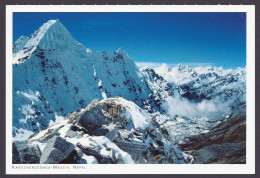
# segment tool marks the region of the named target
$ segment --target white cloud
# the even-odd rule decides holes
[[[231,110],[230,106],[233,101],[234,100],[227,101],[224,103],[220,101],[220,98],[216,98],[211,100],[205,100],[198,103],[193,102],[188,100],[188,99],[181,97],[178,92],[174,92],[174,96],[170,97],[167,98],[165,103],[163,105],[164,109],[165,109],[170,117],[175,117],[176,115],[181,116],[188,117],[186,118],[195,117],[206,117],[214,120],[217,119],[221,119],[222,115],[227,115],[231,114]]]
[[[159,67],[163,64],[162,63],[150,62],[136,62],[136,65],[141,69],[145,67],[149,67],[154,68],[155,67]]]
[[[162,65],[166,63],[161,62],[163,63],[157,62],[135,62],[137,66],[141,69],[146,68],[144,67],[149,67],[154,68],[162,66]],[[213,64],[211,63],[181,63],[184,65],[188,65],[192,67],[205,66],[210,66]],[[167,64],[168,67],[173,67],[178,65],[180,63],[170,63],[172,64]]]

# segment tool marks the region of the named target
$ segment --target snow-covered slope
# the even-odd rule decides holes
[[[22,142],[14,142],[13,147],[14,151],[13,156],[13,163],[29,163],[54,164],[58,163],[83,164],[123,164],[146,163],[150,164],[159,163],[172,163],[176,164],[193,162],[193,157],[182,152],[176,147],[170,141],[167,133],[163,133],[163,131],[158,124],[152,119],[150,115],[140,108],[134,102],[126,100],[120,97],[112,98],[92,101],[91,104],[77,112],[70,113],[65,119],[47,129],[33,135],[26,141]]]
[[[122,48],[115,52],[94,52],[87,49],[76,41],[73,38],[66,28],[63,26],[59,20],[50,20],[37,30],[29,37],[22,37],[17,40],[14,45],[13,56],[13,117],[14,135],[18,134],[20,128],[34,132],[38,132],[44,128],[48,127],[50,120],[55,121],[55,117],[65,115],[66,113],[74,111],[86,106],[91,101],[96,98],[103,98],[115,96],[121,96],[127,99],[134,100],[137,104],[141,104],[144,99],[149,97],[150,90],[147,86],[142,74],[132,60]],[[22,134],[26,130],[20,130]]]
[[[119,48],[116,52],[108,52],[104,51],[100,52],[88,52],[88,57],[92,62],[93,67],[94,71],[94,76],[95,80],[99,82],[99,89],[102,94],[103,98],[115,96],[124,96],[125,98],[134,100],[137,104],[141,105],[141,100],[147,98],[149,92],[151,92],[147,86],[146,82],[143,78],[143,75],[133,61],[126,52],[123,48]]]
[[[158,74],[165,78],[167,82],[172,83],[177,87],[178,91],[181,95],[189,100],[200,102],[204,100],[210,100],[215,98],[219,98],[222,102],[229,100],[239,100],[243,103],[245,103],[246,83],[246,72],[245,68],[230,69],[226,69],[226,70],[221,67],[210,67],[212,66],[204,67],[198,67],[192,68],[189,66],[180,64],[175,67],[168,67],[165,63],[161,67],[154,69]]]
[[[197,67],[193,68],[187,65],[180,64],[175,67],[168,67],[165,63],[162,66],[154,69],[144,67],[142,71],[148,83],[149,87],[153,89],[153,95],[155,95],[159,102],[159,107],[161,112],[154,112],[153,116],[161,126],[167,130],[172,138],[173,143],[183,142],[185,138],[190,136],[209,132],[213,128],[230,118],[234,112],[238,112],[245,113],[246,103],[246,73],[245,68],[240,68],[233,70],[225,70],[220,67]]]
[[[175,89],[173,84],[166,81],[163,77],[159,75],[151,68],[146,68],[142,70],[142,72],[149,88],[150,88],[152,92],[149,94],[149,98],[145,101],[144,102],[146,110],[151,113],[155,111],[159,111],[163,113],[165,112],[164,108],[161,107],[167,98],[173,96],[174,91]]]
[[[15,42],[13,46],[13,52],[14,54],[23,49],[23,48],[26,44],[29,39],[29,37],[23,36],[22,34],[22,36],[18,38]]]

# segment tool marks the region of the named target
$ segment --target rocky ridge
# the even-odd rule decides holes
[[[65,119],[47,129],[33,135],[26,141],[17,141],[13,143],[13,163],[38,163],[45,164],[68,163],[72,164],[77,163],[85,163],[89,164],[93,163],[106,164],[129,164],[138,163],[142,164],[167,163],[177,164],[184,163],[189,163],[193,161],[193,157],[184,153],[172,144],[168,134],[155,120],[139,107],[132,102],[119,97],[102,100],[95,100],[85,108],[67,115]]]

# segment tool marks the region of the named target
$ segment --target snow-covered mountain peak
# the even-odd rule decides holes
[[[19,52],[13,54],[14,61],[13,70],[14,85],[13,89],[14,95],[16,101],[14,105],[14,127],[21,128],[35,132],[37,132],[47,127],[51,121],[56,120],[56,115],[63,116],[67,113],[84,107],[96,98],[100,99],[120,96],[133,101],[143,107],[143,101],[149,97],[151,90],[144,79],[142,74],[134,62],[124,49],[120,48],[115,52],[97,51],[93,51],[77,42],[59,20],[49,21],[29,37],[26,43]],[[40,95],[34,95],[37,91]]]
[[[121,47],[116,51],[116,53],[121,54],[127,54],[125,50]]]
[[[86,52],[89,53],[93,52],[92,51],[90,48],[86,48]]]
[[[37,30],[31,35],[28,37],[21,37],[15,42],[13,50],[13,64],[17,64],[22,63],[31,56],[31,55],[36,49],[51,50],[61,49],[64,50],[70,49],[71,50],[75,49],[78,53],[80,49],[82,51],[83,51],[85,47],[81,45],[80,45],[74,40],[72,36],[59,20],[49,20],[49,21],[45,23]]]
[[[47,22],[47,24],[51,24],[40,41],[39,42],[38,46],[41,48],[46,49],[61,49],[65,50],[67,49],[71,49],[71,47],[78,48],[80,45],[82,48],[82,44],[81,46],[77,41],[76,42],[70,33],[59,20],[51,20]]]
[[[120,47],[116,52],[117,55],[121,55],[126,57],[126,58],[130,59],[130,57],[124,48]],[[131,60],[132,60],[132,59],[131,58]]]
[[[192,68],[188,65],[184,65],[180,63],[180,64],[177,65],[177,69],[181,72],[191,72],[192,70]]]
[[[13,49],[13,63],[16,64],[23,63],[32,53],[37,47],[37,46],[43,37],[44,35],[53,24],[56,23],[57,20],[49,20],[49,21],[45,23],[37,30],[31,35],[30,36],[25,38],[23,35],[15,42]]]

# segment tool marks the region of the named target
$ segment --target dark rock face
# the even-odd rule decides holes
[[[234,114],[228,120],[223,122],[215,128],[206,134],[202,134],[187,138],[186,138],[184,143],[179,145],[180,150],[186,151],[195,157],[195,162],[199,164],[212,163],[216,164],[221,163],[232,164],[246,164],[246,143],[245,145],[246,138],[246,119],[245,112]]]
[[[87,162],[82,161],[81,157],[79,156],[76,150],[74,150],[69,154],[70,155],[59,163],[60,164],[73,164],[84,163],[86,164]]]
[[[44,150],[43,149],[43,154],[41,155],[40,162],[42,164],[55,164],[60,162],[69,156],[72,151],[74,150],[75,146],[64,139],[60,137],[54,137],[48,141],[46,146]]]
[[[97,107],[93,107],[86,111],[79,119],[78,124],[87,129],[90,127],[96,128],[101,126],[105,124],[107,124],[110,122],[106,122],[105,117],[102,111],[102,107],[99,105],[95,106]]]
[[[112,141],[115,139],[118,133],[118,128],[119,127],[115,126],[111,128],[110,129],[109,131],[105,136]]]
[[[35,164],[40,163],[40,160],[41,152],[38,146],[36,145],[32,145],[30,144],[26,141],[17,141],[13,142],[12,151],[13,149],[13,156],[12,160],[13,164]]]
[[[216,144],[212,144],[208,146],[206,146],[200,149],[195,151],[192,153],[196,158],[196,163],[199,164],[226,164],[245,164],[246,162],[246,142],[243,142],[239,143],[230,143]]]
[[[145,143],[132,141],[131,142],[123,141],[123,140],[119,142],[115,142],[118,147],[124,151],[130,154],[133,160],[137,161],[142,155],[146,150],[147,149],[147,145]]]
[[[70,130],[69,129],[66,133],[65,137],[73,138],[77,136],[77,133],[74,131]]]

